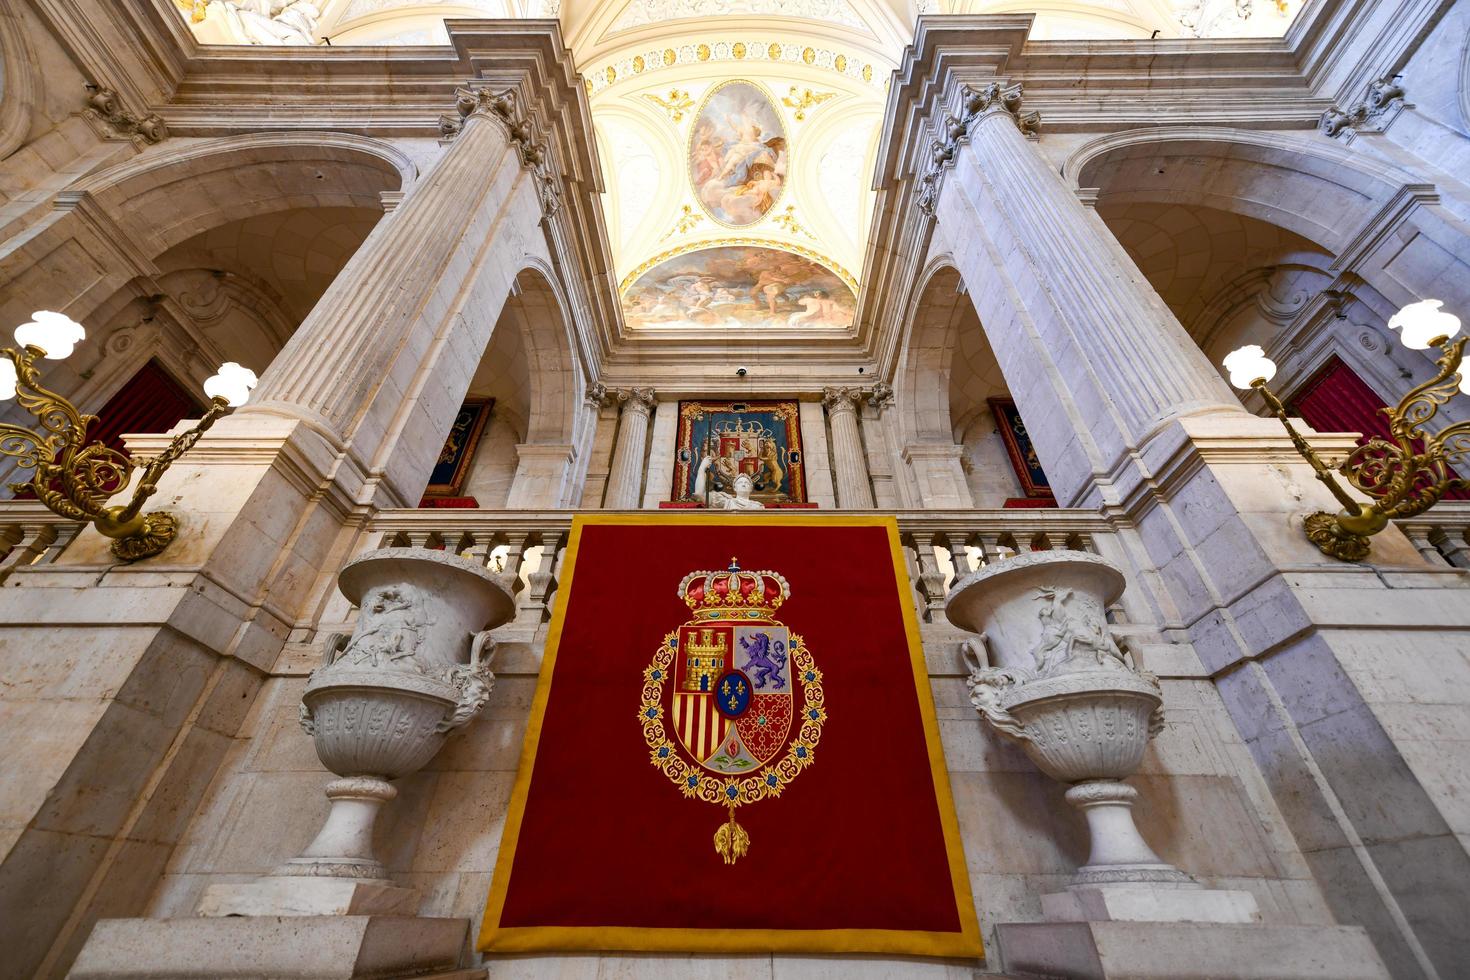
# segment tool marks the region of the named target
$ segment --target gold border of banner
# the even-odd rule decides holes
[[[834,517],[783,514],[741,515],[683,513],[656,515],[579,515],[574,518],[565,561],[566,577],[558,590],[552,619],[477,949],[489,953],[604,951],[724,953],[855,953],[981,959],[984,953],[941,742],[914,604],[907,596],[908,573],[894,516]],[[898,590],[947,855],[961,929],[957,932],[870,929],[782,930],[559,926],[500,927],[557,655],[572,588],[582,529],[590,525],[680,525],[800,525],[887,528],[896,586]]]

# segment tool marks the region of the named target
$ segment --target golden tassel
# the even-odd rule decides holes
[[[716,831],[714,838],[715,849],[722,857],[727,865],[731,865],[739,858],[748,854],[750,840],[748,832],[735,821],[735,803],[730,803],[729,808],[729,820]]]

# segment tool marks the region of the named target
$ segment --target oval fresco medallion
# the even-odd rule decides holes
[[[735,80],[722,83],[709,92],[693,122],[689,147],[689,173],[694,195],[706,212],[716,221],[730,227],[743,227],[757,222],[773,208],[784,191],[788,170],[788,149],[786,133],[775,104],[763,88],[750,81]]]
[[[628,327],[847,327],[852,324],[856,303],[854,292],[840,275],[811,259],[783,250],[749,245],[731,245],[702,248],[666,259],[637,277],[623,295],[622,305]]]

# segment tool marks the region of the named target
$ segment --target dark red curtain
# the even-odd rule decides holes
[[[98,419],[90,428],[89,441],[100,441],[114,449],[126,453],[121,436],[125,433],[154,433],[167,431],[184,418],[197,418],[204,413],[199,400],[195,399],[155,361],[148,361],[97,413]],[[16,493],[17,499],[31,499],[35,495],[28,489]],[[24,471],[15,478],[29,478],[29,471]]]
[[[1386,417],[1381,410],[1386,406],[1375,392],[1338,357],[1333,356],[1295,395],[1288,404],[1288,413],[1300,417],[1317,432],[1361,432],[1360,445],[1376,435],[1390,442],[1394,442]],[[1470,492],[1462,490],[1445,494],[1445,499],[1470,499]]]

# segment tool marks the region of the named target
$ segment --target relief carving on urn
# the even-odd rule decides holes
[[[1193,879],[1156,856],[1135,829],[1131,809],[1138,791],[1120,781],[1137,770],[1149,741],[1163,728],[1162,694],[1156,677],[1140,668],[1110,631],[1105,610],[1124,590],[1124,575],[1102,558],[1081,552],[1058,551],[1023,555],[981,568],[955,584],[945,606],[952,623],[981,635],[964,643],[972,704],[993,728],[1019,741],[1029,757],[1046,775],[1070,785],[1065,798],[1087,818],[1091,839],[1091,857],[1072,880],[1073,887],[1145,882],[1193,887]]]
[[[340,591],[361,610],[352,635],[332,634],[326,639],[323,663],[307,679],[299,716],[323,765],[339,777],[324,787],[332,806],[318,835],[305,850],[276,869],[270,877],[244,885],[212,886],[199,910],[206,915],[412,914],[417,908],[417,891],[397,886],[374,854],[373,835],[378,810],[398,794],[391,781],[411,775],[430,761],[451,732],[472,720],[486,704],[494,684],[490,630],[508,621],[514,610],[512,596],[498,576],[476,563],[443,552],[412,548],[391,548],[365,553],[346,565],[339,576]]]

